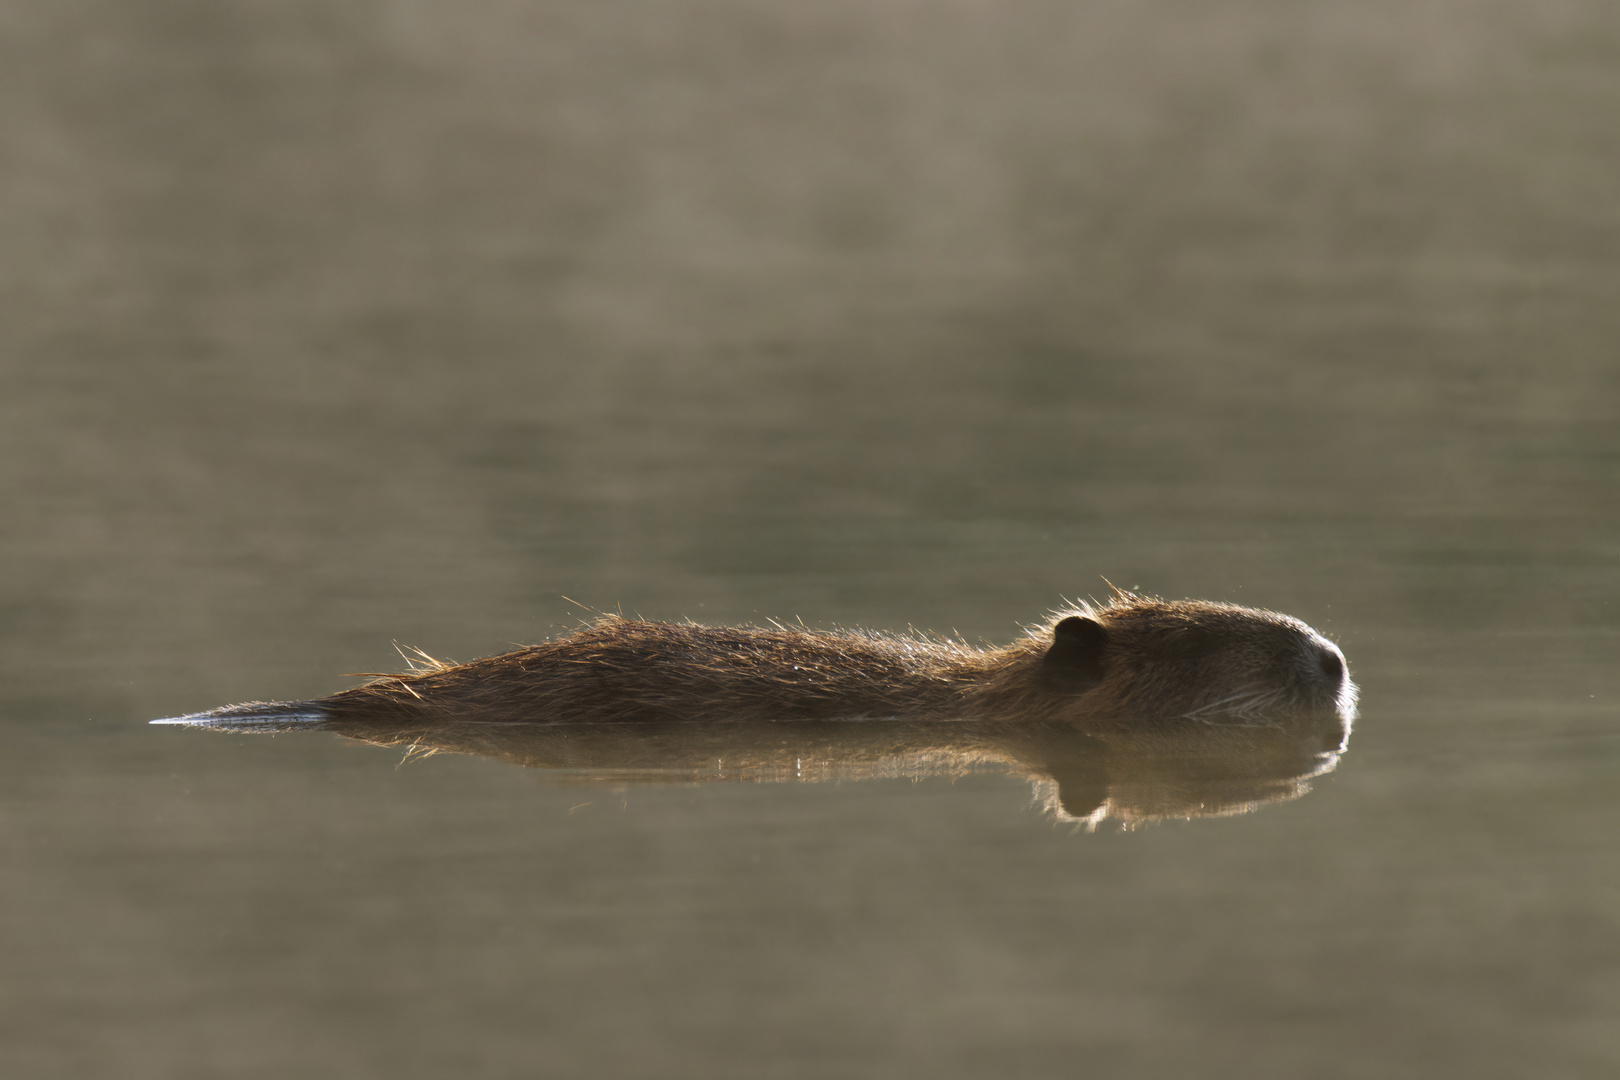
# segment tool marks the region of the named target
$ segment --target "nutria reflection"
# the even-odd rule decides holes
[[[1237,814],[1306,794],[1311,778],[1333,770],[1348,741],[1349,721],[1320,714],[1308,717],[1279,715],[1239,726],[1188,720],[1135,732],[1084,733],[1062,722],[1007,719],[951,722],[902,720],[721,722],[703,720],[600,723],[493,723],[444,718],[424,728],[406,730],[384,721],[346,721],[329,727],[362,742],[429,752],[467,753],[547,771],[552,781],[613,787],[656,783],[773,782],[952,777],[996,767],[1032,781],[1039,800],[1055,819],[1095,825],[1110,817],[1128,826],[1152,820]]]

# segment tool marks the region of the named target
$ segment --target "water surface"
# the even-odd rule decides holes
[[[0,19],[6,138],[0,195],[0,740],[1,1069],[28,1077],[838,1076],[1602,1077],[1620,1068],[1617,647],[1620,642],[1620,220],[1620,14],[1604,3],[1288,3],[916,4],[347,4],[89,0],[20,4]],[[1125,588],[1270,607],[1301,617],[1342,644],[1364,697],[1348,753],[1304,795],[1243,814],[1088,830],[1054,821],[1019,775],[582,787],[498,760],[359,746],[327,735],[234,736],[147,727],[144,721],[240,700],[312,698],[399,663],[393,641],[462,660],[565,631],[584,605],[659,618],[921,628],[1003,643],[1065,598],[1107,594],[1102,576]]]

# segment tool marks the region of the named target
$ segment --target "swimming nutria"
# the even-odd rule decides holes
[[[446,716],[489,723],[588,723],[702,720],[755,721],[869,718],[1059,722],[1096,732],[1175,720],[1238,724],[1279,711],[1353,717],[1356,693],[1338,647],[1288,615],[1216,603],[1147,599],[1120,591],[1109,604],[1061,610],[1008,647],[981,649],[943,638],[750,626],[738,628],[650,622],[607,615],[558,640],[455,666],[429,660],[415,670],[310,701],[243,704],[156,722],[245,730],[317,726],[340,730],[346,722],[386,722],[417,731]]]

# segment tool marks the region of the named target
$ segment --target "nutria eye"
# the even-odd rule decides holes
[[[1333,652],[1324,650],[1321,655],[1320,662],[1320,667],[1323,673],[1330,681],[1337,682],[1342,678],[1344,670],[1342,661],[1338,654]]]

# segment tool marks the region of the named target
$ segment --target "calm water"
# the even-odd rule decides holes
[[[32,1077],[1325,1077],[1607,1078],[1620,1067],[1620,210],[1620,9],[1602,0],[1145,3],[666,3],[167,0],[25,0],[0,14],[0,742],[0,1073]],[[495,759],[442,755],[422,760],[320,734],[251,737],[146,727],[146,720],[238,700],[318,696],[398,664],[394,641],[462,660],[567,630],[582,604],[658,617],[929,629],[1002,642],[1064,598],[1103,594],[1117,585],[1286,610],[1338,640],[1364,693],[1344,759],[1306,795],[1243,815],[1084,830],[1053,822],[1016,775],[586,787]]]

